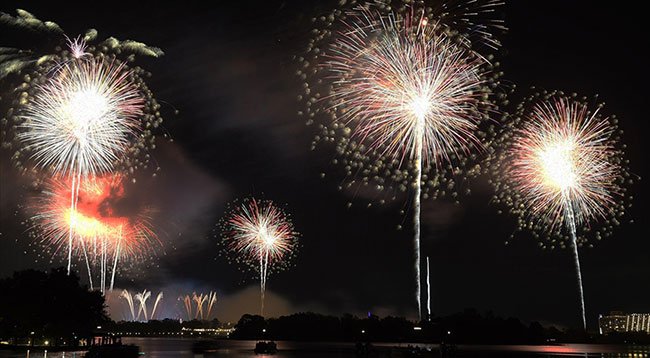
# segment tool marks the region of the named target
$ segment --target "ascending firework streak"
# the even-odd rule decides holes
[[[299,234],[295,231],[292,223],[289,219],[288,215],[270,201],[253,199],[245,199],[242,204],[235,207],[222,221],[222,234],[226,249],[231,255],[234,261],[241,263],[258,271],[260,279],[261,303],[260,311],[263,316],[264,310],[264,300],[267,278],[271,271],[286,268],[291,258],[295,255],[297,247]]]
[[[120,297],[126,299],[130,312],[132,321],[139,321],[141,316],[142,316],[146,322],[150,319],[154,319],[156,311],[160,301],[163,297],[163,293],[161,291],[157,296],[152,309],[151,312],[148,311],[146,303],[151,296],[151,292],[145,289],[142,293],[137,293],[133,296],[128,290],[123,290]],[[135,308],[135,303],[139,304],[138,305],[137,314]]]
[[[427,319],[430,320],[431,318],[431,297],[430,276],[430,267],[429,258],[427,255],[426,262],[426,273],[427,299]]]
[[[510,205],[513,212],[519,216],[521,226],[548,233],[547,235],[563,237],[562,230],[566,230],[574,258],[579,292],[583,328],[586,328],[585,306],[578,248],[580,241],[578,229],[584,227],[595,232],[588,224],[596,219],[618,223],[617,218],[625,212],[624,185],[628,177],[625,160],[618,144],[619,133],[613,120],[600,116],[600,106],[592,111],[587,104],[575,98],[568,98],[556,92],[543,98],[529,100],[533,107],[521,106],[523,112],[517,116],[500,144],[503,145],[501,157],[497,159],[502,167],[503,183],[497,181],[497,187],[503,191],[497,193],[497,199]],[[603,231],[607,233],[612,230],[609,226]]]
[[[424,168],[440,168],[459,156],[481,147],[481,141],[477,132],[484,115],[482,108],[487,94],[485,74],[488,64],[487,60],[447,36],[440,25],[430,20],[424,13],[412,9],[403,17],[394,14],[382,15],[374,8],[360,7],[348,14],[344,29],[339,31],[327,57],[326,66],[334,80],[329,98],[334,108],[339,108],[338,121],[351,129],[351,136],[380,157],[398,161],[400,167],[405,161],[412,163],[414,174],[411,184],[414,188],[414,263],[418,316],[421,317],[420,236],[421,201]]]
[[[179,297],[179,301],[182,301],[187,314],[188,320],[196,319],[205,320],[209,319],[211,316],[213,307],[217,300],[216,292],[211,291],[207,294],[199,293],[198,295],[195,291],[191,296],[187,295]]]

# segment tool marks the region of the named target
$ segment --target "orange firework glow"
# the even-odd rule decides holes
[[[74,207],[70,207],[70,198],[73,194],[68,180],[51,180],[47,185],[44,195],[37,207],[36,222],[43,231],[42,241],[47,245],[54,247],[56,251],[68,243],[68,236],[72,234],[74,251],[78,257],[86,262],[91,288],[93,284],[93,268],[99,271],[99,288],[104,291],[107,285],[106,275],[111,274],[110,287],[112,289],[116,269],[120,261],[145,257],[151,250],[156,237],[150,227],[147,217],[148,210],[139,210],[133,215],[126,215],[117,210],[118,204],[125,199],[125,191],[122,176],[113,176],[99,177],[81,182],[75,194],[78,200]]]

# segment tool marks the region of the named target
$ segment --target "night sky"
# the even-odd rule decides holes
[[[157,179],[141,172],[137,184],[128,185],[129,205],[155,207],[154,223],[165,253],[117,279],[117,287],[182,292],[216,290],[222,296],[216,312],[220,319],[235,320],[244,312],[258,311],[257,281],[218,257],[218,237],[212,233],[228,202],[251,194],[285,204],[301,234],[302,248],[293,268],[268,279],[270,296],[266,313],[270,316],[308,310],[339,315],[343,313],[414,316],[411,227],[408,201],[366,208],[372,197],[353,197],[336,189],[343,178],[331,164],[330,151],[309,151],[314,131],[298,116],[300,84],[295,75],[297,64],[292,58],[301,52],[309,38],[310,18],[327,12],[338,2],[268,1],[183,1],[174,5],[163,2],[135,2],[88,3],[3,1],[0,11],[14,14],[14,8],[23,8],[41,19],[56,22],[72,37],[94,26],[101,36],[137,40],[164,49],[166,55],[158,59],[139,58],[138,64],[153,73],[148,82],[166,112],[164,126],[174,142],[162,142],[152,156],[162,169]],[[508,27],[500,60],[507,84],[518,84],[511,101],[517,103],[531,85],[592,96],[598,93],[606,105],[604,113],[620,117],[632,173],[647,178],[642,137],[647,136],[648,74],[645,54],[648,50],[642,10],[629,3],[555,0],[533,1],[509,0],[501,14]],[[499,207],[490,203],[492,189],[483,178],[472,182],[473,193],[457,206],[443,200],[423,204],[423,256],[431,256],[433,312],[439,316],[472,307],[500,315],[563,325],[579,326],[579,302],[570,250],[542,251],[527,233],[504,245],[515,228],[514,217],[496,214]],[[648,312],[650,243],[645,225],[647,192],[643,180],[630,189],[636,198],[627,218],[637,222],[619,227],[614,236],[581,251],[588,325],[595,329],[597,314],[615,310]],[[25,268],[44,268],[63,265],[63,260],[38,259],[21,223],[26,214],[20,205],[29,200],[28,179],[15,173],[4,150],[1,154],[0,211],[0,277]],[[0,27],[0,46],[20,47],[33,37]],[[173,316],[174,293],[169,293],[168,315]]]

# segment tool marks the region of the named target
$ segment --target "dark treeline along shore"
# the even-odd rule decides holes
[[[443,317],[433,317],[418,323],[399,317],[379,317],[372,315],[360,317],[349,314],[339,317],[308,312],[273,318],[244,314],[229,335],[228,339],[263,339],[300,341],[383,342],[415,342],[436,343],[445,342],[469,344],[546,344],[551,342],[632,343],[650,343],[650,336],[644,333],[602,335],[585,333],[579,329],[559,329],[552,326],[544,327],[539,322],[525,323],[515,318],[502,318],[490,313],[481,314],[473,309]],[[0,279],[0,340],[15,345],[39,345],[60,346],[77,346],[86,342],[97,332],[97,327],[102,326],[102,332],[120,335],[167,336],[174,334],[210,335],[215,329],[224,327],[217,319],[206,321],[185,321],[169,319],[138,322],[112,321],[107,315],[104,297],[96,291],[89,291],[74,273],[68,276],[65,269],[59,268],[46,272],[31,270],[15,272],[11,277]]]
[[[443,317],[435,317],[418,323],[410,321],[402,317],[386,317],[382,318],[372,315],[364,318],[348,315],[341,317],[328,316],[315,313],[299,313],[287,316],[266,319],[257,315],[244,315],[239,321],[230,337],[237,339],[267,339],[301,341],[400,342],[479,344],[538,344],[579,342],[600,343],[650,343],[650,336],[643,332],[639,333],[599,335],[586,333],[580,329],[559,329],[553,326],[545,327],[537,322],[526,324],[516,318],[500,318],[491,313],[481,314],[474,309],[467,309],[462,312]]]

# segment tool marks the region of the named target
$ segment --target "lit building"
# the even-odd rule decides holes
[[[601,334],[606,334],[612,332],[645,332],[650,333],[650,313],[639,313],[625,314],[619,311],[613,311],[608,315],[599,315],[599,326]]]

